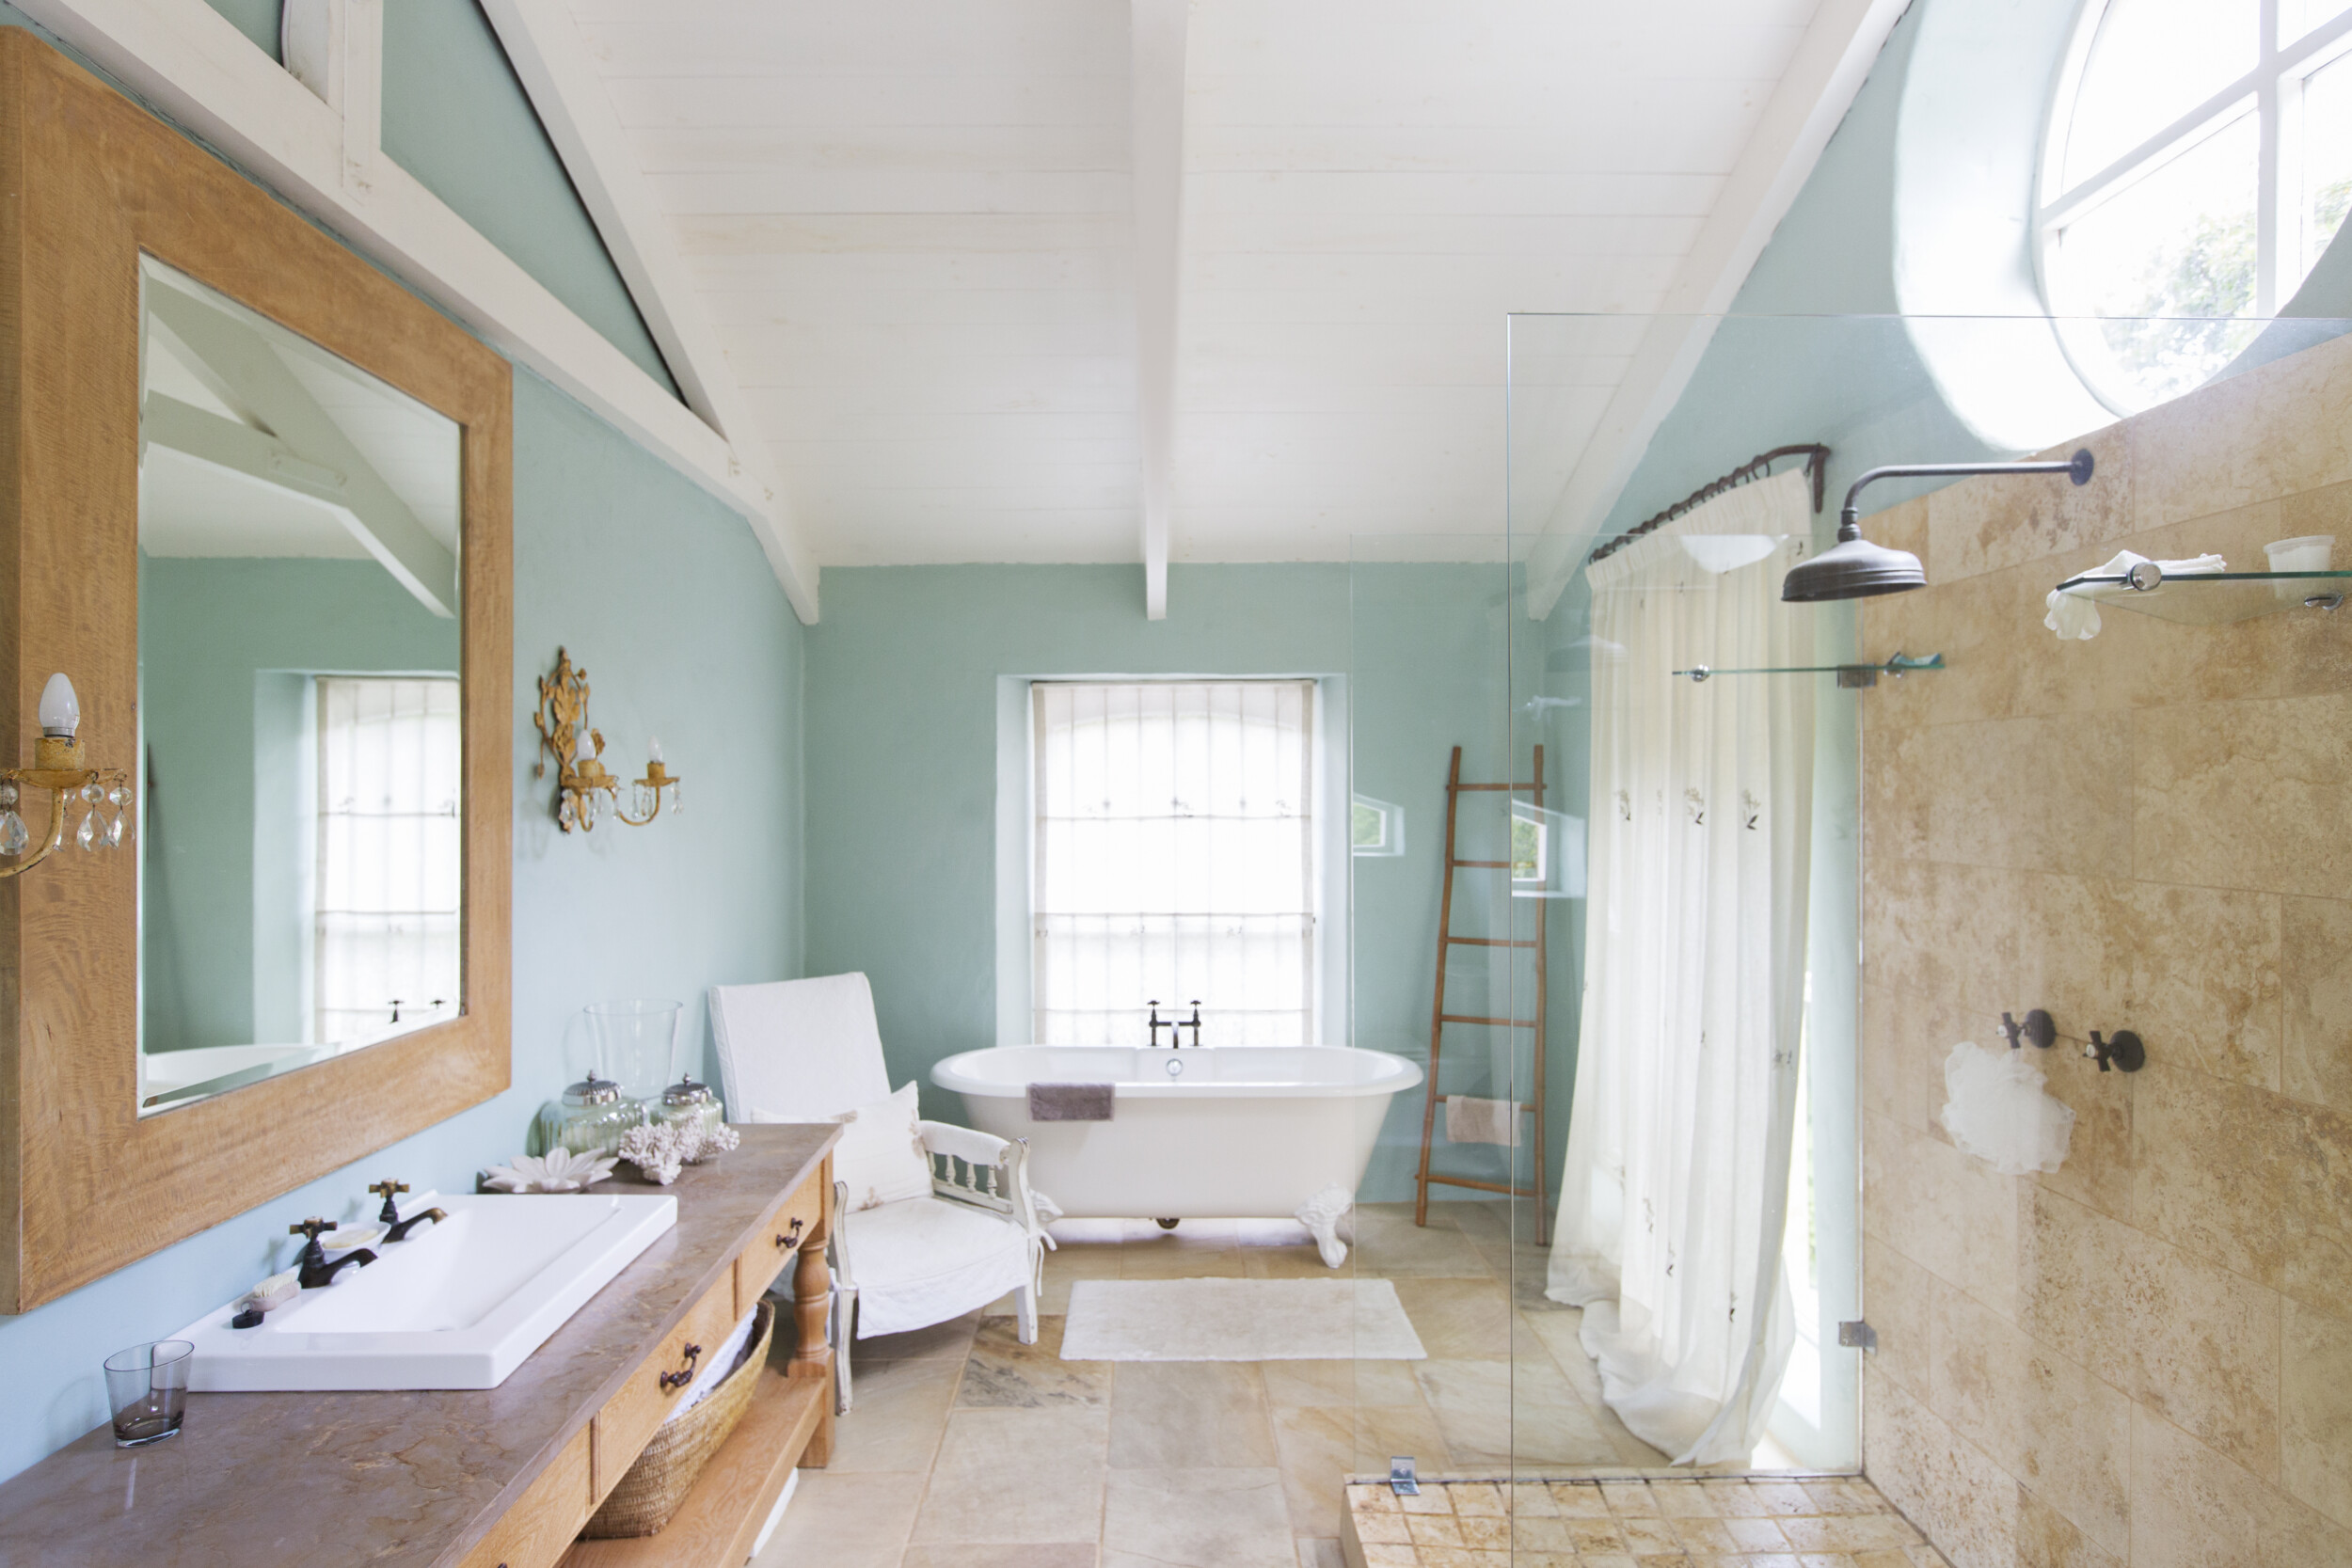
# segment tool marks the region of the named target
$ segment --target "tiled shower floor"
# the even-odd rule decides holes
[[[1345,1478],[1386,1469],[1390,1454],[1414,1454],[1423,1474],[1506,1474],[1557,1476],[1594,1466],[1650,1468],[1665,1462],[1607,1412],[1575,1337],[1581,1315],[1541,1298],[1542,1249],[1519,1247],[1517,1283],[1501,1205],[1435,1204],[1429,1227],[1414,1227],[1408,1206],[1370,1206],[1359,1218],[1358,1272],[1391,1278],[1430,1357],[1421,1362],[1076,1363],[1058,1359],[1071,1283],[1080,1278],[1329,1277],[1302,1228],[1288,1223],[1188,1221],[1172,1233],[1145,1222],[1063,1221],[1055,1227],[1062,1246],[1048,1257],[1039,1344],[1018,1345],[1009,1304],[918,1333],[859,1342],[854,1360],[855,1409],[841,1422],[832,1465],[808,1472],[758,1568],[1338,1568]],[[1759,1558],[1756,1568],[1848,1568],[1836,1556]]]
[[[1501,1485],[1478,1481],[1424,1485],[1419,1496],[1398,1497],[1385,1484],[1349,1485],[1343,1555],[1352,1568],[1663,1568],[1679,1564],[1751,1568],[1947,1568],[1945,1560],[1864,1481],[1625,1480]]]

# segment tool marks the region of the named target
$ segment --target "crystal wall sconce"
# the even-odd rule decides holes
[[[682,810],[679,779],[667,771],[658,739],[650,740],[646,776],[627,784],[600,761],[604,744],[601,733],[586,724],[586,706],[590,692],[584,670],[572,664],[565,650],[559,647],[556,673],[539,680],[540,700],[534,721],[544,750],[557,760],[559,784],[554,813],[563,831],[589,831],[609,816],[633,827],[649,823],[666,807],[674,816]],[[533,778],[544,778],[548,762],[544,754],[533,768]],[[623,787],[628,788],[634,815],[620,802]]]
[[[125,837],[126,809],[132,799],[127,774],[121,769],[95,769],[86,767],[82,745],[76,737],[80,718],[78,700],[67,676],[60,672],[50,676],[37,710],[42,733],[37,742],[34,767],[0,769],[0,853],[10,863],[0,863],[0,879],[17,876],[44,860],[64,842],[69,799],[78,795],[87,807],[74,838],[83,850],[107,850],[120,847]],[[26,857],[33,837],[18,808],[22,790],[27,787],[50,792],[50,820],[40,847]],[[102,807],[112,806],[111,819],[103,817]]]

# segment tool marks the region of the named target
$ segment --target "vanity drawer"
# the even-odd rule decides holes
[[[748,1311],[799,1254],[799,1246],[818,1233],[829,1185],[826,1180],[830,1161],[822,1163],[779,1207],[739,1255],[737,1263],[738,1281],[736,1298],[741,1311]]]
[[[594,1419],[593,1500],[600,1503],[627,1471],[677,1400],[683,1398],[687,1382],[664,1386],[661,1376],[690,1370],[687,1345],[699,1345],[702,1357],[715,1355],[735,1324],[733,1275],[724,1275],[698,1300],[655,1354],[638,1366],[621,1391],[611,1399]]]
[[[555,1461],[528,1487],[520,1498],[464,1560],[463,1568],[550,1568],[561,1560],[591,1513],[590,1493],[591,1434],[585,1427],[567,1443]]]

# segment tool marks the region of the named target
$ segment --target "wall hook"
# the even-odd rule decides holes
[[[2019,1049],[2022,1041],[2029,1041],[2039,1049],[2048,1050],[2055,1042],[2057,1036],[2053,1016],[2044,1009],[2036,1008],[2028,1011],[2023,1023],[2018,1023],[2007,1010],[2002,1015],[2001,1031],[2012,1050]]]
[[[2111,1038],[2103,1038],[2099,1031],[2093,1029],[2084,1052],[2085,1056],[2096,1061],[2100,1071],[2120,1070],[2127,1073],[2138,1071],[2145,1064],[2146,1053],[2143,1042],[2136,1033],[2128,1030],[2117,1031]]]

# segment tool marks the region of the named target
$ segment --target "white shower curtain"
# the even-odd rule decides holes
[[[1814,610],[1779,601],[1781,577],[1807,549],[1810,490],[1801,471],[1740,487],[1589,567],[1597,660],[1593,680],[1591,833],[1584,985],[1573,1108],[1547,1294],[1585,1309],[1582,1342],[1598,1366],[1607,1401],[1632,1432],[1683,1465],[1746,1461],[1763,1434],[1792,1345],[1791,1306],[1781,1264],[1804,985],[1816,675],[1721,675],[1697,684],[1672,672],[1812,664]]]

